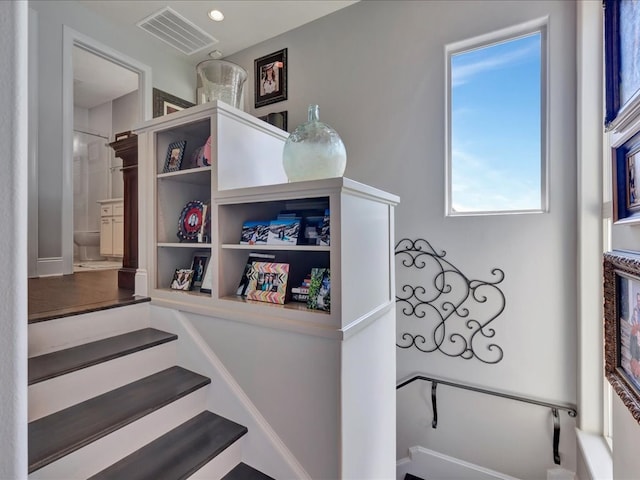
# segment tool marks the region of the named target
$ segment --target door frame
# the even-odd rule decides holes
[[[73,136],[74,114],[73,87],[73,47],[79,47],[138,74],[138,91],[140,118],[142,122],[152,117],[151,102],[152,83],[150,67],[95,40],[65,25],[63,29],[62,94],[62,116],[63,128],[62,151],[63,158],[62,162],[63,174],[62,199],[62,274],[73,274]]]

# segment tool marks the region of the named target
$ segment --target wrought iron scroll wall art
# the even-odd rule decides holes
[[[445,258],[446,251],[437,252],[426,239],[401,239],[395,247],[396,262],[412,271],[410,277],[419,279],[419,285],[404,284],[396,296],[396,303],[401,313],[410,321],[398,323],[411,325],[410,331],[399,334],[397,346],[404,349],[415,348],[422,352],[429,353],[438,351],[450,357],[459,357],[469,360],[475,358],[487,364],[495,364],[501,361],[504,354],[503,350],[493,339],[496,333],[491,323],[504,312],[506,302],[504,294],[498,286],[505,278],[503,270],[496,268],[491,269],[492,280],[471,280]]]

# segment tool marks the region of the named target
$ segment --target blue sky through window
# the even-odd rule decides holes
[[[541,65],[542,37],[540,31],[527,36],[473,50],[458,53],[451,56],[451,206],[454,213],[470,212],[542,210],[541,179]]]

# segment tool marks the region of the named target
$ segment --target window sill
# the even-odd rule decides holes
[[[608,480],[613,479],[613,470],[611,449],[603,436],[596,434],[588,433],[576,428],[577,441],[580,455],[578,457],[579,465],[583,460],[585,469],[588,474],[588,479],[580,479],[583,480]]]

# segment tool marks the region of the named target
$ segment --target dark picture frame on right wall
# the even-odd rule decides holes
[[[629,119],[636,116],[640,108],[640,64],[637,60],[637,40],[640,36],[640,3],[636,2],[617,0],[604,0],[605,71],[606,92],[605,97],[605,125],[607,129],[622,128],[627,124]]]
[[[613,251],[604,254],[603,267],[604,293],[604,311],[605,375],[612,387],[636,421],[640,423],[640,254],[626,251]]]

